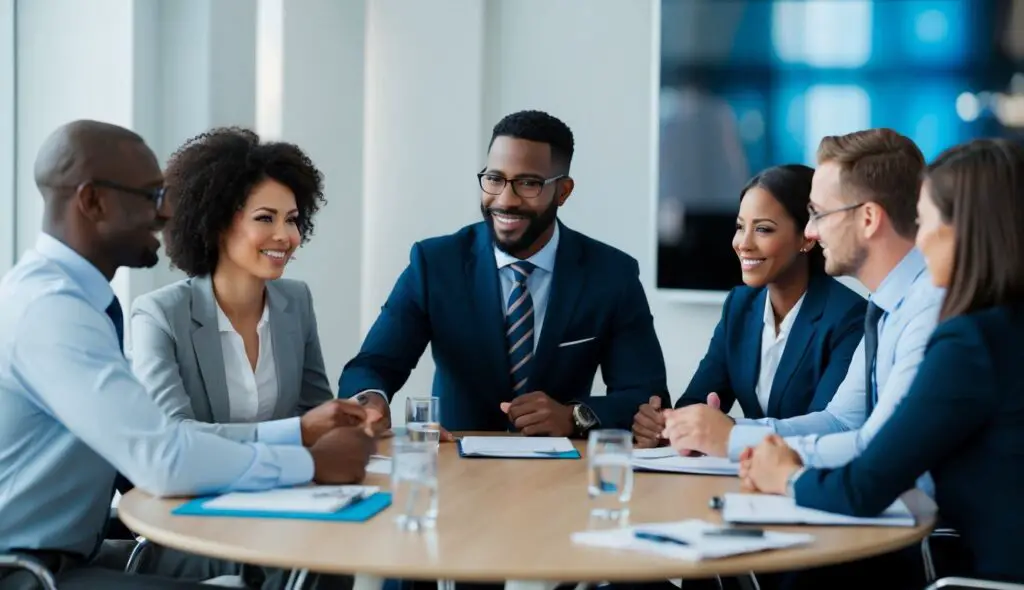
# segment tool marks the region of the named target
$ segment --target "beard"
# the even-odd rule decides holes
[[[498,249],[513,256],[525,251],[535,244],[548,229],[555,223],[557,216],[558,203],[557,199],[552,199],[550,206],[540,213],[531,212],[515,209],[488,208],[481,204],[481,213],[490,230],[492,239]],[[519,237],[511,240],[504,240],[499,237],[494,224],[493,213],[501,213],[523,217],[527,220],[527,225]]]

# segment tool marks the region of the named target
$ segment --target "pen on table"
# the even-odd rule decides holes
[[[673,537],[652,532],[640,531],[634,531],[634,538],[660,543],[672,544],[684,546],[690,546],[687,541]]]

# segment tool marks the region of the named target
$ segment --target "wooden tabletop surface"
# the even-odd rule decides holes
[[[439,460],[439,517],[435,531],[414,533],[398,531],[393,521],[396,510],[394,505],[364,524],[291,520],[172,516],[171,511],[184,501],[157,499],[135,489],[121,500],[118,514],[128,527],[158,544],[207,556],[248,563],[328,573],[365,574],[391,578],[493,582],[511,580],[590,581],[648,581],[802,569],[864,558],[915,544],[932,530],[935,518],[923,510],[930,504],[916,491],[903,498],[919,516],[917,527],[769,527],[781,531],[813,533],[816,541],[805,547],[699,562],[673,560],[637,552],[585,547],[571,543],[570,534],[588,528],[589,507],[586,489],[586,460],[460,459],[453,444],[441,444]],[[631,504],[630,524],[683,520],[691,517],[721,523],[720,515],[708,506],[710,497],[740,490],[735,477],[637,473]],[[388,488],[388,476],[370,474],[365,483]],[[389,454],[389,445],[385,440],[379,452]],[[576,445],[585,452],[585,441]]]

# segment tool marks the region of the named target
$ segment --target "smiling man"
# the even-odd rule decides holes
[[[440,398],[442,426],[448,430],[519,431],[526,435],[583,436],[595,426],[629,428],[638,406],[657,394],[668,405],[664,360],[634,258],[574,231],[557,221],[557,212],[574,191],[574,181],[569,175],[573,149],[573,134],[563,122],[541,111],[523,111],[506,116],[494,128],[484,169],[478,173],[483,220],[450,235],[421,241],[412,247],[409,266],[403,271],[357,356],[346,365],[339,380],[339,397],[355,397],[390,416],[388,402],[406,381],[429,342],[436,367],[432,394]],[[594,377],[600,367],[608,395],[592,396]]]

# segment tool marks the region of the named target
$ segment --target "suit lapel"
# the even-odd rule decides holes
[[[754,304],[748,311],[743,331],[742,348],[742,365],[740,382],[748,399],[752,401],[748,406],[760,413],[760,405],[757,399],[757,384],[760,372],[761,350],[761,344],[764,325],[763,317],[764,307],[767,303],[767,289],[762,289],[760,294],[754,299]],[[758,415],[751,418],[760,418],[764,415]]]
[[[466,274],[470,287],[468,291],[471,295],[472,325],[466,325],[467,334],[477,334],[479,339],[478,344],[484,369],[491,375],[494,382],[493,391],[500,400],[508,400],[511,396],[511,384],[507,354],[505,348],[504,305],[492,243],[486,224],[481,223],[465,266]],[[452,321],[462,321],[459,317]]]
[[[192,292],[192,310],[193,330],[191,336],[198,365],[214,423],[230,423],[230,412],[224,362],[217,319],[216,304],[213,293],[212,282],[209,277],[196,277],[191,280]]]
[[[537,346],[533,369],[527,385],[527,391],[536,390],[538,385],[543,385],[543,375],[554,357],[557,346],[562,340],[572,315],[586,282],[586,269],[577,233],[560,224],[560,234],[551,287],[540,338]]]
[[[270,326],[278,388],[274,415],[275,419],[291,417],[297,403],[296,396],[300,394],[301,384],[301,362],[296,360],[304,358],[304,344],[296,328],[300,323],[300,319],[295,316],[296,311],[294,307],[289,305],[288,299],[273,282],[269,282],[266,287],[270,310]]]
[[[787,337],[784,349],[772,383],[767,412],[769,417],[778,417],[783,398],[797,366],[803,358],[814,337],[817,322],[821,317],[826,300],[827,284],[823,284],[823,278],[813,277],[809,283],[803,303]]]

